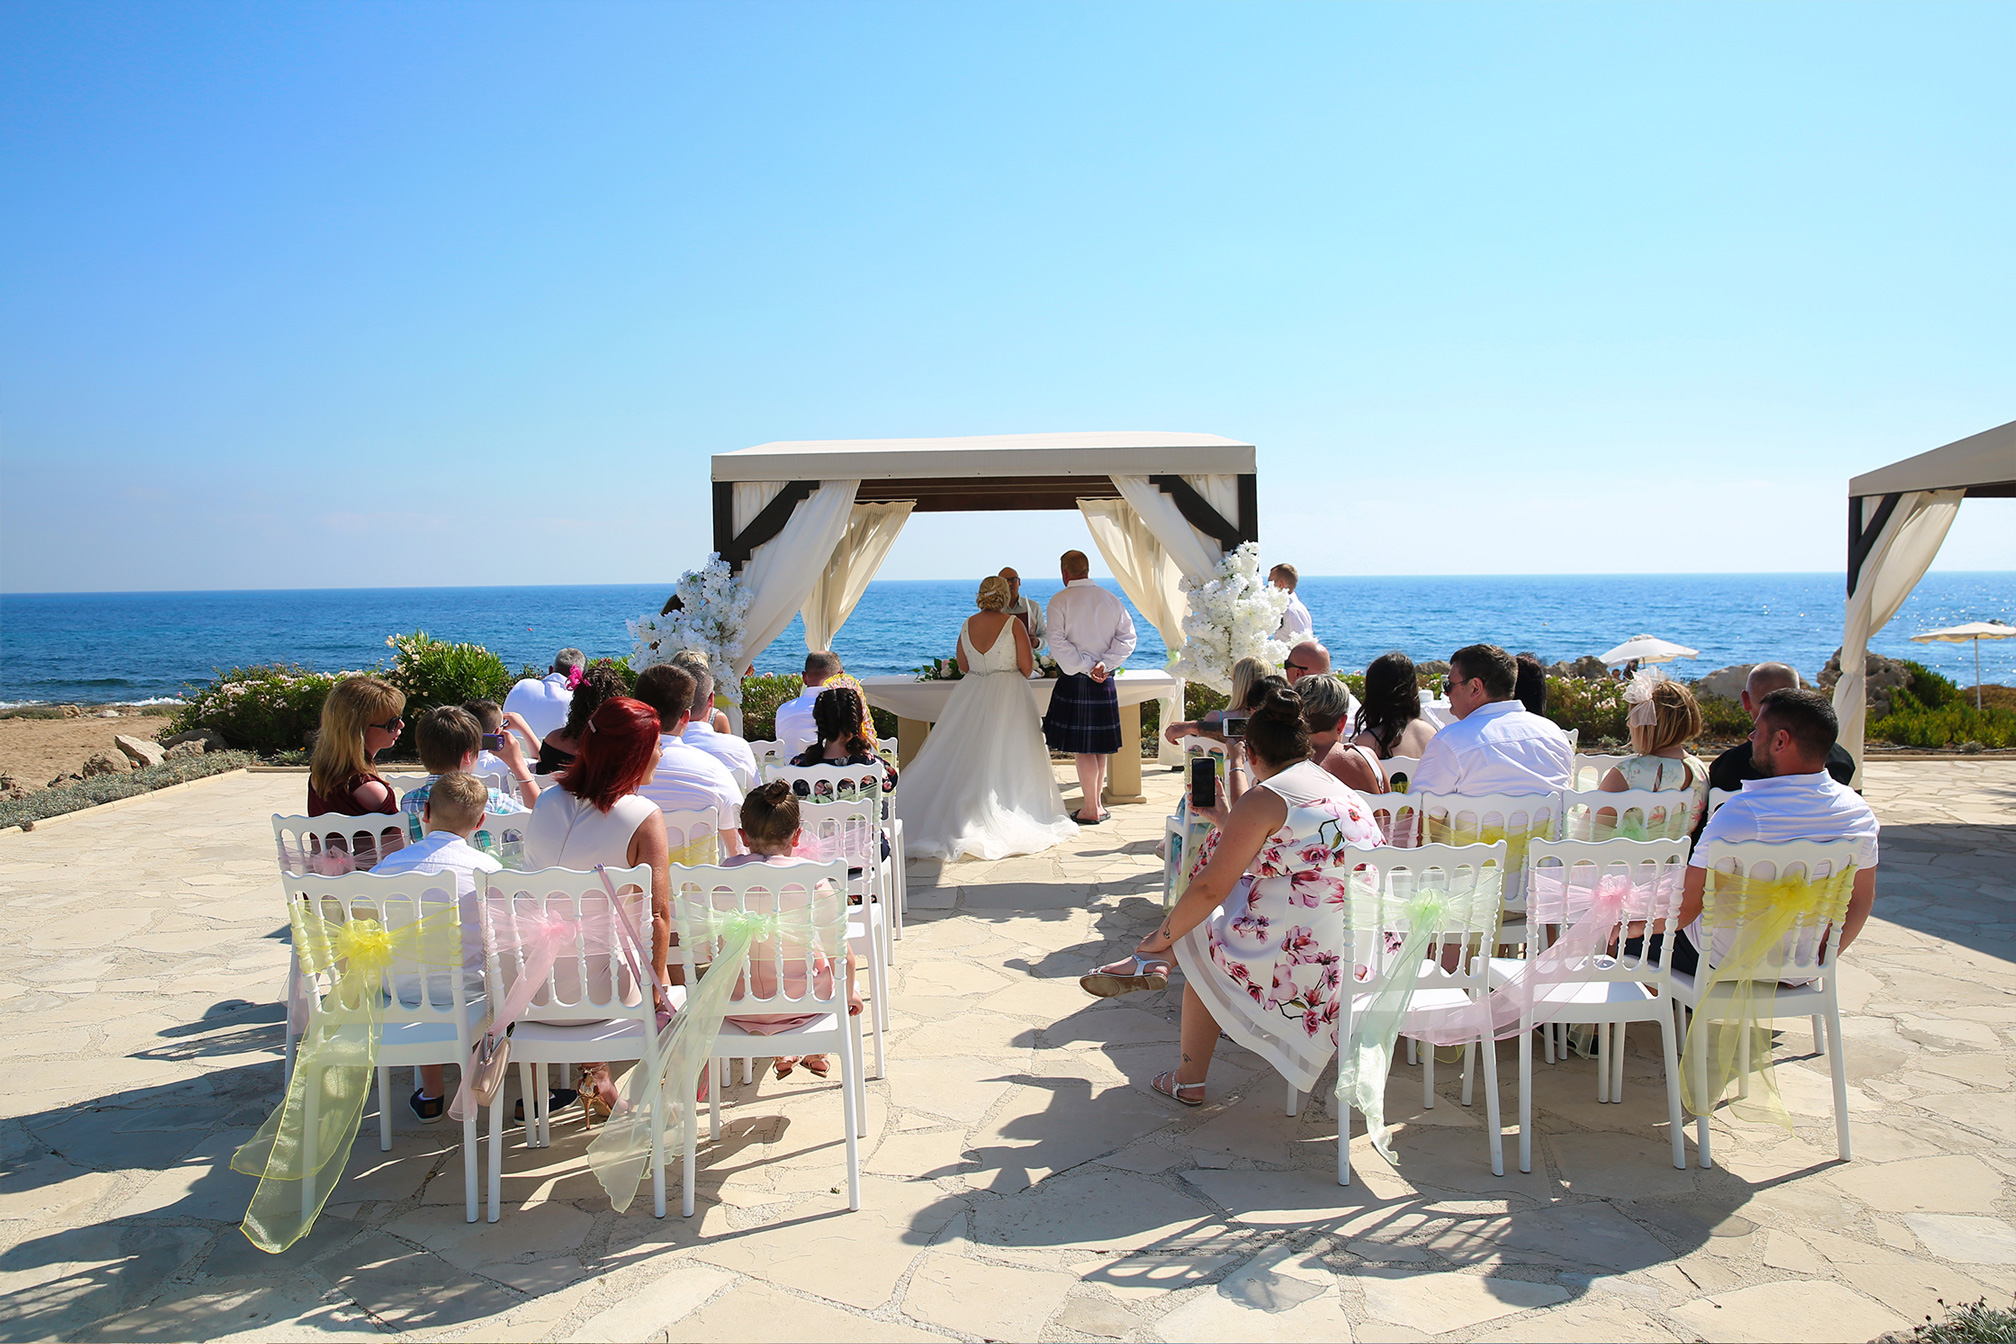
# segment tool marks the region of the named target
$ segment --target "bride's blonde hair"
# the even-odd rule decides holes
[[[991,575],[981,581],[976,600],[977,606],[983,611],[1003,611],[1009,603],[1009,584],[998,575]]]

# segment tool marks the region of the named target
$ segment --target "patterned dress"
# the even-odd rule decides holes
[[[1211,917],[1176,942],[1175,955],[1187,978],[1227,1034],[1271,1063],[1298,1088],[1308,1091],[1335,1052],[1340,995],[1346,993],[1341,956],[1349,877],[1364,850],[1380,844],[1381,832],[1358,794],[1313,763],[1304,761],[1257,785],[1280,796],[1289,809],[1283,825],[1268,838],[1247,873]],[[1215,831],[1205,843],[1198,866],[1209,862],[1223,833]]]

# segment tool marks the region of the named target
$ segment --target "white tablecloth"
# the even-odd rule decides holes
[[[900,718],[933,722],[941,715],[956,681],[918,681],[909,675],[867,676],[860,679],[871,705],[893,713]],[[1166,671],[1126,669],[1114,679],[1120,705],[1138,704],[1170,694],[1178,682]],[[1039,711],[1046,710],[1056,682],[1052,679],[1031,680]]]

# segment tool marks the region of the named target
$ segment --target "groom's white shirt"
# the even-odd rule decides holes
[[[813,706],[824,686],[806,687],[799,696],[784,702],[777,709],[775,719],[777,739],[786,761],[803,750],[817,738],[813,715]]]
[[[1117,670],[1136,647],[1136,631],[1130,616],[1118,598],[1088,579],[1073,579],[1049,601],[1046,613],[1050,654],[1065,674],[1085,675],[1096,663],[1104,662],[1110,672]]]

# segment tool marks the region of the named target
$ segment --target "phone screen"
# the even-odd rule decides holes
[[[1210,756],[1191,761],[1190,800],[1193,808],[1211,808],[1216,806],[1216,775],[1215,762]]]
[[[483,749],[493,752],[499,751],[502,744],[502,734],[486,734],[481,737]]]
[[[1243,714],[1226,714],[1222,720],[1221,727],[1222,734],[1228,738],[1239,738],[1245,736],[1249,715]]]

